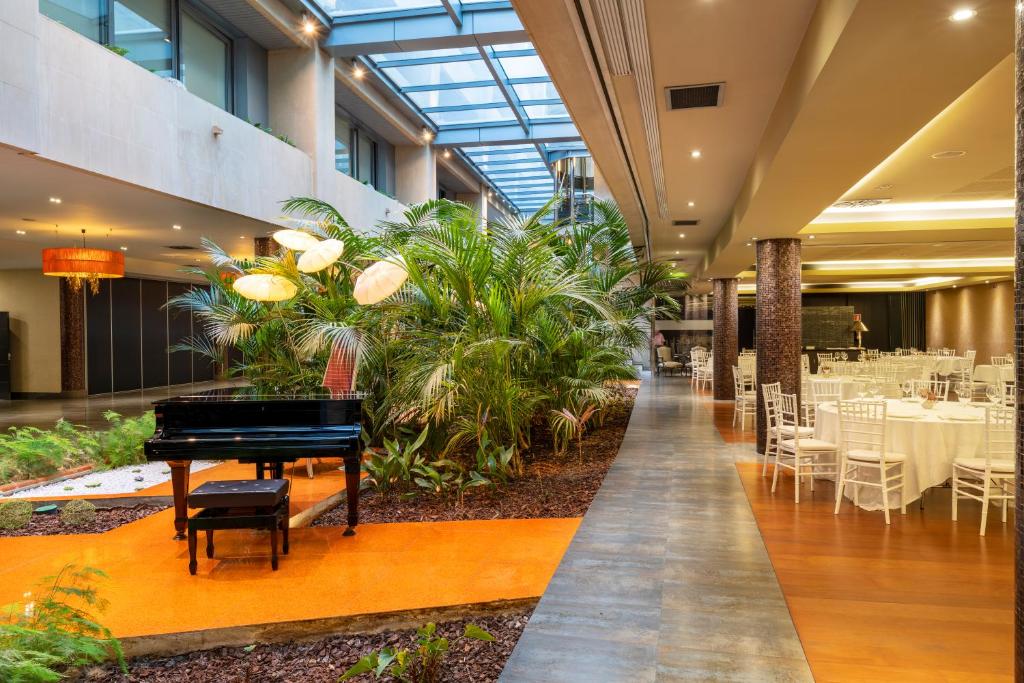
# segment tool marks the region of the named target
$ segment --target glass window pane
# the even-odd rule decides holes
[[[441,112],[431,113],[427,115],[439,126],[469,123],[507,121],[516,121],[512,111],[507,106],[502,108],[480,109],[470,109],[461,111]]]
[[[351,137],[352,133],[350,123],[340,116],[335,116],[335,161],[336,169],[344,174],[351,175],[352,171],[351,164]]]
[[[564,104],[552,104],[550,105],[528,105],[524,107],[527,117],[531,119],[558,118],[570,116]]]
[[[409,98],[418,106],[423,108],[428,107],[487,104],[504,101],[504,97],[497,86],[429,91],[419,91],[407,93]]]
[[[485,64],[480,60],[465,61],[383,68],[385,74],[389,77],[400,87],[419,86],[433,84],[462,83],[472,81],[489,81],[493,79]]]
[[[457,56],[471,54],[479,54],[477,48],[473,47],[466,48],[441,48],[429,50],[425,50],[369,55],[379,65],[383,67],[388,60],[402,60]]]
[[[543,83],[515,84],[513,88],[518,98],[523,101],[545,99],[554,99],[560,97],[553,83],[546,82]]]
[[[506,51],[529,50],[534,49],[534,45],[530,42],[522,42],[518,43],[496,44],[490,46],[493,50],[499,52]]]
[[[547,75],[546,71],[541,60],[538,56],[523,56],[519,57],[508,57],[500,58],[499,60],[506,73],[507,77],[512,79],[519,78],[526,78],[543,76]]]
[[[358,143],[358,153],[357,157],[358,167],[357,179],[363,182],[375,185],[376,143],[361,133],[357,135]]]
[[[170,0],[117,0],[114,4],[114,45],[127,50],[126,58],[160,76],[172,76],[171,11]]]
[[[470,157],[476,162],[498,161],[524,159],[529,160],[537,160],[539,157],[536,151],[523,151],[487,154]]]
[[[62,24],[88,38],[96,42],[101,42],[102,38],[101,32],[105,16],[105,0],[39,0],[39,9],[42,14]]]
[[[188,14],[181,13],[181,80],[190,92],[223,109],[227,109],[228,101],[228,46],[226,41]]]
[[[439,0],[318,0],[320,5],[329,12],[336,15],[346,15],[385,12],[406,9],[440,6]]]

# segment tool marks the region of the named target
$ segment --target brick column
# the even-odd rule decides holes
[[[735,387],[731,369],[738,363],[738,291],[736,279],[714,279],[713,284],[713,360],[714,400],[733,400]]]
[[[267,256],[273,256],[277,249],[277,246],[271,237],[264,236],[254,237],[254,254],[256,257]]]
[[[67,278],[59,278],[60,306],[61,387],[62,396],[86,396],[85,321],[85,293],[88,289],[88,285],[83,283],[83,287],[76,292],[71,291]]]
[[[766,442],[766,419],[762,396],[761,384],[781,382],[782,393],[799,393],[801,384],[801,245],[799,239],[786,238],[757,241],[756,314],[757,391],[757,445],[759,453],[763,453]]]
[[[1015,137],[1016,141],[1015,281],[1015,328],[1016,422],[1016,472],[1015,529],[1016,533],[1015,556],[1016,591],[1015,604],[1015,681],[1024,681],[1024,492],[1020,489],[1024,479],[1024,386],[1024,283],[1024,12],[1018,4],[1016,14],[1015,50],[1016,58],[1015,85],[1016,95]]]

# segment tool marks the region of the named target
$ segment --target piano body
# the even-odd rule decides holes
[[[274,477],[283,477],[283,464],[302,458],[341,458],[344,462],[348,511],[346,535],[352,535],[357,522],[360,473],[360,444],[362,393],[350,393],[335,397],[327,391],[298,395],[274,395],[262,393],[250,386],[199,392],[154,402],[156,429],[153,437],[146,441],[144,451],[148,461],[166,461],[171,470],[175,515],[175,539],[184,539],[188,515],[186,501],[189,490],[189,468],[192,460],[235,460],[256,464],[256,477],[262,478],[268,465]]]

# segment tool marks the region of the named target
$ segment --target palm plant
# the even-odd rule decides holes
[[[286,202],[285,209],[308,217],[307,231],[344,242],[346,251],[332,268],[310,275],[297,271],[294,255],[287,250],[251,262],[236,260],[208,242],[211,266],[193,271],[204,276],[211,287],[182,295],[171,305],[191,308],[203,323],[203,335],[183,344],[197,352],[223,357],[227,347],[241,357],[231,370],[270,390],[310,389],[319,382],[331,347],[341,345],[358,356],[360,389],[369,393],[365,405],[374,435],[395,437],[400,428],[411,425],[428,426],[435,446],[445,458],[486,441],[515,448],[515,468],[521,468],[520,454],[530,447],[533,426],[540,420],[556,426],[554,415],[592,415],[608,399],[608,383],[636,376],[628,361],[632,348],[645,346],[652,315],[673,315],[678,305],[667,293],[673,281],[667,264],[637,262],[624,219],[613,203],[596,202],[593,223],[545,223],[550,205],[531,216],[516,216],[482,226],[479,215],[466,205],[438,199],[408,208],[401,220],[381,223],[373,237],[355,232],[334,207],[314,199],[300,198]],[[352,295],[356,278],[372,261],[401,258],[409,278],[401,291],[377,305],[359,306]],[[299,293],[287,302],[268,304],[245,300],[230,288],[234,278],[245,273],[272,273],[294,282]]]

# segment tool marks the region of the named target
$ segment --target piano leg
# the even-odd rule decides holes
[[[174,525],[176,533],[173,540],[184,540],[188,517],[187,500],[191,460],[174,460],[166,462],[171,470],[171,476],[175,516]]]
[[[360,478],[360,469],[361,463],[359,457],[353,458],[345,458],[344,463],[346,482],[347,512],[347,519],[348,527],[342,535],[349,536],[355,535],[355,527],[358,523],[358,513]]]

